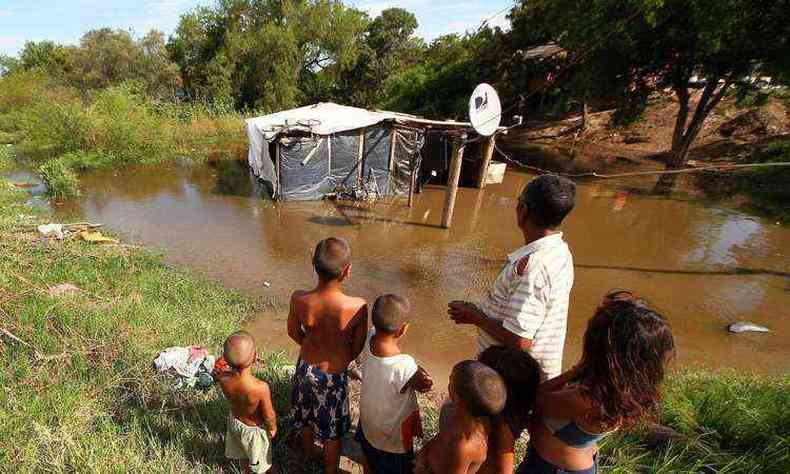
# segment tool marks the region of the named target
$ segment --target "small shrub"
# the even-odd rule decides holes
[[[39,172],[48,187],[48,194],[52,197],[58,199],[64,199],[76,197],[80,194],[78,177],[75,171],[71,167],[68,159],[64,159],[67,155],[63,157],[48,161],[39,167]]]

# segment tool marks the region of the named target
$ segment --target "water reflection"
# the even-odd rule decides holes
[[[84,178],[84,198],[61,209],[103,223],[128,238],[165,250],[169,262],[193,268],[232,287],[271,299],[266,311],[249,324],[267,347],[294,349],[284,332],[290,291],[312,285],[311,253],[317,240],[335,234],[349,239],[354,253],[353,275],[347,290],[371,300],[381,292],[398,292],[410,297],[416,310],[405,348],[444,378],[451,363],[474,352],[474,332],[447,321],[446,304],[450,299],[481,299],[510,250],[520,245],[520,235],[513,221],[516,198],[530,175],[509,172],[503,184],[489,186],[486,190],[460,189],[452,230],[439,229],[444,189],[427,185],[411,209],[398,200],[369,205],[325,202],[275,203],[262,197],[266,195],[238,162],[225,162],[210,166],[143,167],[121,173],[100,173]],[[578,206],[563,228],[578,267],[573,295],[565,360],[576,360],[585,323],[607,288],[634,287],[665,311],[677,334],[680,363],[698,362],[774,373],[787,371],[786,361],[790,355],[788,300],[790,230],[730,210],[697,204],[691,195],[682,193],[660,199],[639,191],[652,188],[654,183],[634,180],[615,186],[580,184]],[[735,320],[751,320],[775,329],[775,334],[729,336],[724,330],[725,323]]]

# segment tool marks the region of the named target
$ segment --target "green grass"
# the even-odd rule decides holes
[[[76,241],[54,242],[37,241],[32,226],[47,220],[38,211],[23,204],[26,195],[0,180],[0,244],[3,256],[0,260],[0,325],[27,343],[29,347],[4,336],[0,345],[0,464],[3,470],[26,472],[212,472],[232,466],[223,457],[222,441],[228,406],[215,388],[206,394],[174,391],[169,383],[155,376],[149,365],[160,349],[173,345],[203,344],[215,353],[225,336],[238,328],[242,320],[256,310],[257,301],[162,264],[161,258],[136,248],[94,246]],[[261,368],[276,388],[278,410],[286,412],[286,377],[273,369],[282,365],[282,357],[272,353]],[[46,289],[66,281],[84,290],[74,296],[50,297]]]

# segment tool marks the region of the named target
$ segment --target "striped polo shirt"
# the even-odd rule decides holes
[[[479,307],[488,317],[501,321],[505,329],[523,338],[532,340],[531,355],[539,362],[549,378],[559,375],[562,369],[562,358],[567,325],[569,298],[574,278],[573,262],[569,247],[563,239],[560,231],[528,244],[509,254],[506,263],[490,289],[487,298]],[[478,329],[478,350],[483,352],[488,346],[502,344],[482,329]],[[528,256],[528,261],[521,276],[517,271],[518,262]]]

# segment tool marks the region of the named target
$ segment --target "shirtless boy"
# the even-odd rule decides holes
[[[244,473],[264,473],[269,471],[272,465],[271,440],[276,436],[277,422],[268,384],[252,375],[251,367],[256,358],[255,341],[247,331],[239,331],[228,337],[224,344],[224,354],[215,367],[214,374],[230,404],[230,413],[225,441],[225,457],[240,460]]]
[[[325,472],[331,474],[338,472],[341,446],[341,439],[350,429],[347,368],[363,349],[367,334],[367,305],[363,299],[347,296],[342,292],[342,284],[350,276],[351,266],[350,260],[351,254],[349,244],[343,239],[331,237],[318,243],[313,258],[313,264],[318,277],[318,283],[315,289],[308,291],[295,291],[292,297],[288,323],[288,335],[301,347],[293,382],[292,403],[294,414],[294,426],[300,433],[302,448],[307,456],[316,455],[313,448],[315,439],[323,442],[323,457]]]
[[[467,360],[459,363],[454,367],[450,377],[449,390],[450,402],[443,407],[438,434],[424,446],[418,456],[415,470],[415,474],[475,474],[487,458],[488,440],[491,431],[492,418],[502,411],[506,402],[506,387],[500,375],[482,362]]]

